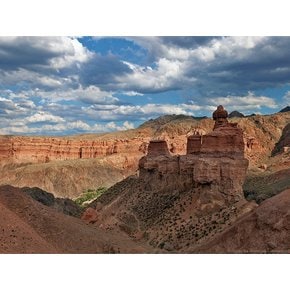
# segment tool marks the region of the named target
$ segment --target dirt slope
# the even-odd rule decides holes
[[[117,232],[104,231],[91,225],[88,225],[79,219],[68,216],[57,212],[53,209],[45,206],[34,200],[16,188],[9,186],[2,186],[0,189],[0,229],[1,233],[0,240],[0,252],[3,253],[110,253],[118,252],[120,251],[124,253],[147,252],[148,248],[137,244],[128,239],[124,234]]]

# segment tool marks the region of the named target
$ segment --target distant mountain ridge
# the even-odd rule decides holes
[[[289,112],[290,110],[290,106],[287,106],[284,108],[280,111],[279,110],[280,113]]]
[[[234,111],[229,114],[229,118],[231,118],[236,117],[241,118],[245,117],[244,114],[243,114],[238,111]]]

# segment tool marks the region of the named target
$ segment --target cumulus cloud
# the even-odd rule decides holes
[[[228,110],[238,110],[244,112],[260,111],[266,108],[277,109],[277,101],[262,93],[256,94],[256,89],[274,88],[289,85],[290,65],[290,37],[129,37],[127,43],[135,43],[127,49],[141,49],[142,61],[137,60],[138,50],[134,57],[126,58],[124,53],[116,54],[109,50],[104,53],[89,50],[79,39],[71,37],[0,37],[0,115],[2,127],[1,132],[38,134],[48,132],[102,132],[132,128],[135,123],[164,114],[207,115],[219,104],[225,105]],[[176,91],[182,99],[178,105],[162,97],[162,103],[155,99],[160,93]],[[289,104],[290,99],[288,91],[282,99],[285,104]],[[144,51],[149,56],[144,59]]]
[[[206,103],[208,104],[217,105],[221,104],[225,106],[228,110],[232,111],[235,110],[239,110],[243,112],[253,112],[259,110],[260,110],[264,107],[268,108],[272,108],[274,109],[278,107],[278,106],[274,99],[271,98],[266,96],[257,96],[252,92],[248,92],[248,94],[244,96],[231,96],[211,98],[206,99]]]
[[[0,66],[6,70],[16,70],[20,68],[36,69],[48,67],[49,68],[60,69],[71,65],[77,62],[83,62],[88,60],[91,54],[76,38],[66,37],[1,37],[0,42]]]
[[[41,88],[48,90],[54,89],[58,87],[73,87],[76,79],[76,75],[79,68],[82,63],[89,61],[93,54],[79,42],[76,38],[68,37],[0,37],[0,71],[1,83],[15,87],[14,90],[25,87],[26,89]]]
[[[29,100],[21,100],[15,101],[8,98],[2,97],[0,97],[0,117],[4,118],[5,119],[12,119],[14,118],[26,116],[27,114],[30,110],[35,108],[35,106],[33,102]]]
[[[147,49],[152,58],[153,66],[138,66],[131,64],[132,72],[116,79],[124,87],[133,89],[138,92],[143,92],[144,88],[149,92],[154,92],[158,93],[162,90],[173,90],[177,88],[193,88],[199,91],[201,95],[226,95],[236,93],[244,93],[250,90],[262,89],[271,86],[275,87],[289,83],[290,65],[290,53],[288,49],[290,42],[290,37],[214,37],[200,38],[190,37],[186,38],[170,37],[136,37],[130,39]],[[178,69],[173,76],[169,74],[164,74],[164,68],[169,65],[169,72],[174,66],[178,66]],[[140,81],[143,77],[144,81]]]
[[[116,76],[115,80],[117,83],[116,88],[124,90],[134,91],[141,94],[162,92],[164,91],[181,89],[183,84],[190,81],[193,83],[194,79],[186,79],[182,77],[183,71],[183,63],[177,60],[172,61],[164,58],[160,58],[156,63],[156,67],[157,68],[153,69],[149,66],[145,67],[138,65],[126,62],[125,63],[131,68],[132,72],[126,74],[121,76]]]
[[[61,117],[52,115],[52,114],[44,112],[39,112],[31,116],[25,118],[25,122],[26,121],[29,123],[49,122],[50,123],[60,123],[66,121]]]
[[[77,101],[75,100],[81,101],[86,104],[105,104],[103,105],[111,104],[115,104],[119,103],[119,99],[113,96],[113,92],[104,91],[99,88],[95,86],[84,87],[80,86],[76,89],[70,88],[64,90],[62,89],[57,89],[53,91],[38,90],[30,91],[30,95],[37,96],[45,100],[55,101],[54,102],[63,100],[70,101],[68,100]]]
[[[101,132],[116,131],[121,131],[125,130],[134,129],[134,124],[130,122],[126,121],[122,123],[124,124],[118,125],[114,122],[110,122],[105,124],[95,124],[91,129],[92,132],[97,132],[97,133]]]
[[[290,52],[285,49],[290,43],[290,38],[276,37],[228,37],[211,41],[210,46],[198,48],[193,54],[193,58],[188,61],[186,75],[196,75],[198,88],[203,95],[224,95],[236,93],[244,93],[249,90],[264,89],[268,87],[276,87],[289,83],[289,62]]]

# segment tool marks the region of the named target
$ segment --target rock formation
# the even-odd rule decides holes
[[[179,251],[188,245],[202,243],[222,231],[231,223],[255,206],[244,199],[242,187],[249,161],[244,157],[243,131],[236,125],[228,122],[226,112],[220,105],[214,115],[215,122],[214,129],[211,133],[203,135],[195,134],[187,137],[187,152],[183,155],[174,155],[169,152],[166,140],[151,141],[148,147],[148,154],[140,159],[138,176],[132,176],[115,185],[94,202],[90,206],[84,214],[83,219],[108,230],[118,228],[136,240],[142,240],[163,251]],[[91,208],[95,208],[96,214],[94,214]]]
[[[150,141],[148,148],[148,154],[140,160],[139,167],[139,178],[146,184],[145,186],[151,190],[165,189],[168,190],[187,190],[202,187],[209,192],[220,192],[222,196],[232,197],[234,199],[239,200],[243,197],[242,186],[248,165],[248,161],[244,156],[244,148],[243,133],[236,123],[228,123],[227,117],[227,113],[222,106],[218,106],[217,110],[213,114],[213,118],[215,123],[213,132],[206,135],[193,135],[188,137],[187,142],[187,154],[174,156],[170,155],[165,141]]]

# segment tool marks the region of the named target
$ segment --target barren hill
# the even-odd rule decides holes
[[[1,230],[0,241],[0,253],[103,253],[128,252],[132,253],[137,252],[148,252],[148,247],[139,245],[131,240],[123,234],[119,232],[106,232],[93,226],[87,224],[81,220],[57,212],[53,209],[43,205],[39,202],[35,201],[20,190],[10,186],[2,186],[0,189],[0,226]]]

